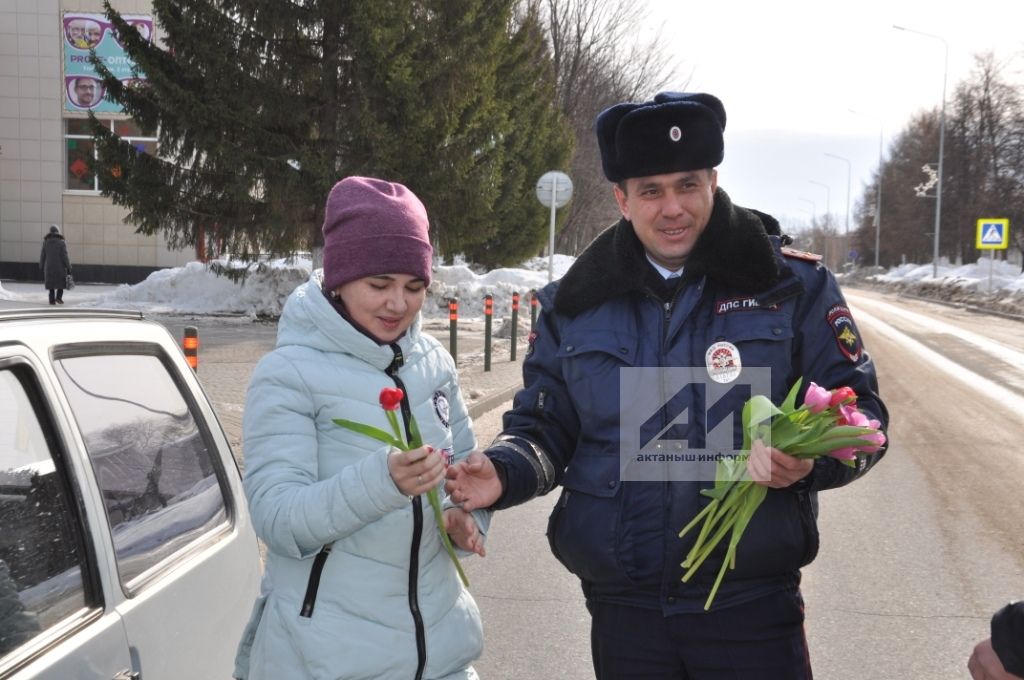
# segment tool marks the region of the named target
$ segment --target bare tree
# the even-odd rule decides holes
[[[950,210],[943,213],[942,238],[945,251],[959,256],[966,261],[976,260],[975,233],[976,219],[983,217],[1007,217],[1016,225],[1024,216],[1024,98],[1019,87],[1007,83],[1003,74],[1005,66],[997,62],[991,52],[975,56],[976,63],[971,78],[958,86],[954,95],[950,125],[951,130],[947,162],[957,173],[944,183],[944,202],[948,194]]]
[[[525,0],[526,4],[537,9],[545,20],[556,72],[556,95],[560,106],[573,128],[575,139],[575,152],[569,172],[574,184],[573,200],[564,216],[556,248],[559,253],[577,254],[602,230],[618,218],[619,214],[607,182],[603,175],[593,125],[598,113],[617,102],[647,99],[675,78],[676,65],[672,58],[661,49],[660,34],[645,42],[636,38],[636,28],[646,20],[646,8],[633,0]],[[674,89],[681,89],[685,83],[677,83]]]

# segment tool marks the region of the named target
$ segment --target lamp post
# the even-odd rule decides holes
[[[879,268],[880,256],[880,236],[882,193],[882,183],[884,171],[883,146],[883,130],[884,124],[881,117],[876,117],[866,113],[850,109],[851,113],[868,116],[879,121],[879,146],[878,165],[879,169],[876,190],[876,203],[874,219],[875,235],[875,260],[874,264],[875,268]]]
[[[813,180],[807,180],[811,183],[824,187],[826,191],[826,226],[827,226],[829,215],[830,217],[830,187],[825,183],[819,181]]]
[[[815,202],[811,200],[806,198],[801,197],[797,200],[811,204],[812,226],[813,226],[815,215],[816,217],[816,206]]]
[[[848,172],[847,193],[846,207],[845,228],[846,237],[848,238],[849,234],[850,201],[852,168],[852,165],[849,159],[831,153],[825,152],[825,156],[845,162],[847,165]]]
[[[894,25],[895,29],[920,35],[942,41],[944,48],[944,67],[942,97],[940,113],[940,132],[938,170],[933,252],[933,278],[937,278],[939,255],[941,207],[944,161],[945,111],[947,77],[948,73],[948,59],[949,49],[947,41],[939,36],[900,26]]]

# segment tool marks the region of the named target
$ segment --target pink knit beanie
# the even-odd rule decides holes
[[[393,273],[413,275],[429,284],[431,277],[432,248],[428,234],[429,225],[425,206],[405,185],[367,177],[348,177],[335,184],[328,197],[323,227],[324,243],[324,291],[331,291],[348,282],[368,276]]]

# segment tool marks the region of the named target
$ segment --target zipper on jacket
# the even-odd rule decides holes
[[[326,560],[331,551],[331,543],[323,546],[314,559],[300,613],[300,617],[311,618],[315,604],[321,576]]]
[[[410,550],[410,562],[408,578],[408,586],[409,608],[414,622],[418,662],[415,680],[422,680],[426,662],[426,650],[425,629],[418,601],[418,560],[423,528],[423,513],[421,496],[417,496],[411,499],[413,515],[413,532]],[[403,397],[400,403],[407,442],[410,434],[411,410],[408,393],[403,382],[398,376],[398,371],[404,364],[404,357],[398,344],[391,344],[394,355],[394,359],[385,372],[403,392]]]

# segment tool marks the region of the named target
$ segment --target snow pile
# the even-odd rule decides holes
[[[940,262],[935,277],[932,265],[903,264],[882,274],[871,275],[864,271],[838,277],[844,282],[865,284],[946,302],[974,306],[1012,314],[1024,315],[1024,275],[1019,264],[984,257],[973,263],[954,267],[944,260]]]
[[[435,265],[431,284],[423,311],[425,318],[447,318],[449,298],[457,298],[459,318],[482,318],[484,314],[485,296],[490,293],[493,298],[493,314],[495,318],[511,317],[512,294],[518,292],[520,296],[520,319],[529,314],[529,298],[531,291],[543,288],[548,282],[549,261],[548,257],[536,257],[527,261],[517,268],[501,268],[477,275],[466,264],[458,262],[451,266]],[[575,261],[575,257],[555,254],[552,268],[554,279],[560,279]]]
[[[151,274],[139,284],[120,286],[112,293],[84,303],[83,305],[111,308],[144,309],[155,314],[237,314],[255,317],[278,317],[287,298],[294,288],[308,279],[311,265],[308,260],[281,259],[268,262],[242,263],[235,261],[215,261],[208,264],[191,262],[182,267],[159,270]]]

